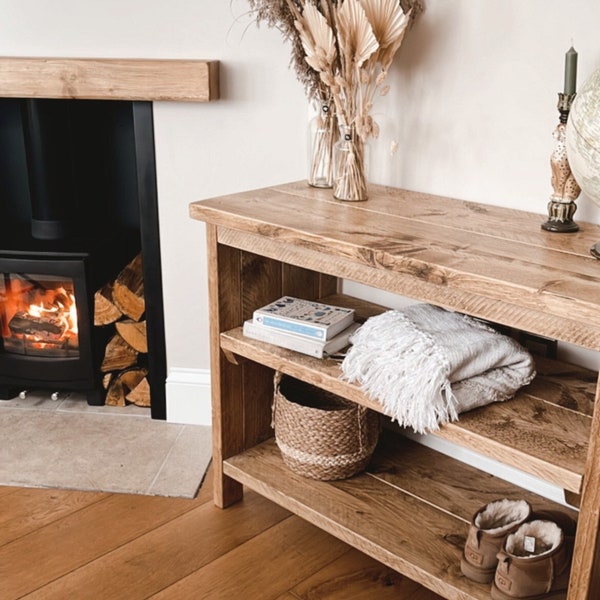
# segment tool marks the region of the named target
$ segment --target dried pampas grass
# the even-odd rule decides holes
[[[322,82],[318,71],[314,70],[306,61],[305,53],[300,34],[294,23],[301,15],[305,7],[305,0],[248,0],[251,12],[257,24],[265,24],[270,28],[279,29],[285,41],[291,44],[291,54],[290,65],[294,70],[299,81],[303,85],[308,98],[312,100],[322,100],[327,97],[328,91]],[[326,14],[329,9],[321,7],[325,2],[318,0],[314,4]]]

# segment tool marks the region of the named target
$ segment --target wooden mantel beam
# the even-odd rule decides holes
[[[33,98],[168,101],[204,102],[219,99],[219,61],[201,60],[55,58],[0,57],[0,97],[17,98]]]

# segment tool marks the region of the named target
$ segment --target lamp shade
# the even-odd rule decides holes
[[[572,173],[585,196],[600,206],[600,69],[597,69],[590,77],[581,88],[573,101],[567,122],[566,133],[566,145],[567,155]]]

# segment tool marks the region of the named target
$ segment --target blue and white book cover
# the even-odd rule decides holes
[[[265,327],[269,327],[320,340],[328,340],[354,322],[354,309],[335,306],[314,301],[306,300],[288,296],[284,296],[276,301],[254,311],[252,321]]]
[[[273,328],[265,327],[250,320],[244,321],[243,330],[244,335],[253,339],[265,342],[318,358],[325,358],[340,351],[349,345],[351,336],[361,325],[358,323],[354,323],[330,339],[322,341]]]

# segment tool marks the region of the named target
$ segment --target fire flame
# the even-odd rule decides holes
[[[75,299],[74,295],[67,292],[63,286],[56,289],[51,300],[45,303],[40,299],[39,304],[30,304],[27,309],[27,313],[36,318],[41,318],[51,316],[59,320],[64,327],[65,332],[64,337],[78,334],[77,315]]]
[[[30,277],[26,280],[16,278],[10,281],[10,285],[5,287],[4,301],[0,303],[0,332],[4,340],[4,350],[19,354],[31,354],[43,356],[71,356],[78,352],[79,344],[79,336],[76,301],[74,295],[69,289],[68,284],[59,282],[49,285],[49,281],[37,284]]]

